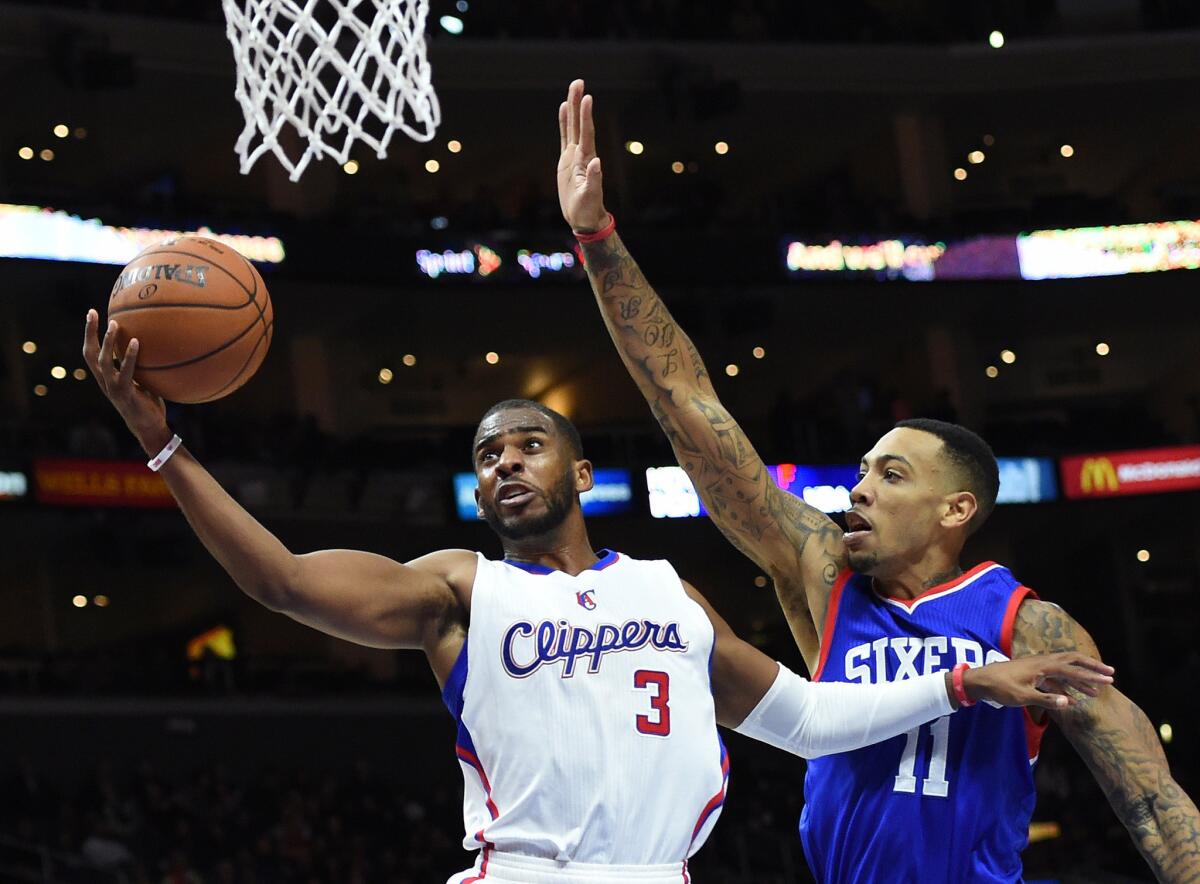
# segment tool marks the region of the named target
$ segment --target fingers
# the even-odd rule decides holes
[[[1052,710],[1060,710],[1068,708],[1073,705],[1075,701],[1067,695],[1050,692],[1032,691],[1024,700],[1024,705]]]
[[[105,379],[108,380],[113,367],[113,350],[115,343],[117,324],[115,320],[110,320],[107,327],[100,349],[98,359],[98,368]]]
[[[571,146],[579,143],[580,113],[580,106],[583,94],[584,86],[583,80],[577,79],[570,84],[567,101],[568,109],[567,142]]]
[[[601,160],[597,157],[593,156],[589,162],[585,170],[586,185],[590,188],[601,186],[602,178]]]
[[[595,130],[593,112],[594,98],[590,95],[584,95],[581,100],[580,107],[580,147],[585,157],[592,157],[596,155],[595,138]]]
[[[566,150],[568,142],[567,136],[568,114],[568,105],[565,101],[560,104],[558,116],[560,136],[560,154]]]
[[[85,362],[95,376],[97,370],[96,360],[99,350],[98,327],[98,313],[93,309],[86,313],[83,349],[82,354]]]
[[[132,338],[129,343],[124,354],[118,378],[118,386],[122,388],[131,385],[136,364],[139,347],[138,339]]]

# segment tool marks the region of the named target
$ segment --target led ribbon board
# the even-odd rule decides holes
[[[1087,228],[1039,230],[1013,235],[983,235],[936,242],[916,235],[873,240],[847,237],[822,242],[784,241],[784,267],[790,277],[837,277],[885,280],[904,279],[912,281],[1010,279],[1040,280],[1044,279],[1092,277],[1200,268],[1200,221],[1181,220]]]
[[[84,219],[63,211],[31,206],[0,204],[0,257],[124,265],[145,249],[166,239],[187,234],[196,234],[219,240],[254,262],[276,264],[284,261],[285,253],[282,241],[276,237],[249,236],[214,232],[206,226],[192,231],[144,228],[118,227],[104,224],[98,219]]]
[[[1081,455],[1062,459],[1060,465],[1064,495],[1069,499],[1085,499],[1200,489],[1200,446],[1172,447]]]

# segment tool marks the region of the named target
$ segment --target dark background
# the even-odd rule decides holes
[[[1050,282],[861,282],[786,278],[780,255],[784,239],[925,237],[1200,218],[1200,32],[1193,4],[1167,2],[893,3],[611,3],[433,4],[428,36],[444,123],[428,145],[395,138],[386,161],[360,149],[356,176],[324,160],[293,185],[270,156],[242,177],[232,148],[242,125],[219,3],[105,1],[0,5],[0,70],[7,86],[0,130],[0,202],[54,207],[110,224],[279,235],[288,249],[284,264],[263,269],[277,312],[273,349],[254,381],[225,401],[171,410],[172,424],[225,485],[296,552],[345,545],[405,559],[446,546],[501,552],[486,527],[455,519],[449,476],[468,467],[468,441],[483,409],[507,396],[536,397],[575,419],[595,463],[641,471],[673,460],[602,329],[583,280],[429,280],[416,273],[412,252],[477,241],[569,250],[554,191],[555,110],[571,78],[584,75],[595,95],[608,198],[626,241],[707,359],[721,395],[769,462],[852,463],[898,418],[925,414],[959,420],[983,433],[1001,456],[1046,456],[1200,442],[1199,322],[1194,274],[1183,272]],[[421,656],[362,649],[303,628],[244,599],[173,512],[57,508],[0,501],[0,789],[0,878],[13,881],[430,882],[466,866],[451,724]],[[1153,723],[1173,726],[1167,753],[1179,782],[1196,793],[1200,494],[1002,506],[968,548],[964,565],[995,558],[1087,626]],[[4,259],[0,266],[0,471],[52,456],[141,456],[92,381],[52,380],[50,366],[78,367],[83,311],[103,307],[118,267]],[[796,834],[804,763],[730,735],[733,781],[721,824],[694,864],[697,882],[808,881]],[[705,520],[654,521],[639,498],[635,514],[593,521],[592,541],[641,557],[668,557],[748,639],[803,672],[771,590]],[[1147,881],[1150,875],[1081,762],[1053,731],[1039,763],[1037,821],[1060,823],[1061,834],[1026,851],[1028,879]],[[238,659],[188,670],[186,640],[220,623],[234,630]],[[454,38],[436,24],[442,14],[460,14],[465,32]],[[20,159],[21,146],[54,149],[54,161]],[[72,605],[74,595],[108,595],[108,607]],[[86,137],[54,138],[55,123],[86,128]],[[993,28],[1006,34],[1002,50],[987,46]]]

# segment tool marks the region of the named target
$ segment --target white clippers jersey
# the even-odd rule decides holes
[[[458,722],[457,752],[464,775],[465,846],[567,862],[634,865],[681,863],[704,843],[724,801],[729,759],[717,733],[709,670],[715,632],[704,610],[687,596],[674,569],[666,561],[638,561],[607,550],[592,568],[575,577],[539,566],[479,559],[472,599],[468,637],[442,695]]]

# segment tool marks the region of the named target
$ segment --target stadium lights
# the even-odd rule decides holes
[[[469,8],[468,0],[457,0],[455,7],[458,12],[463,13],[467,12]]]
[[[37,352],[37,344],[31,340],[27,340],[22,345],[22,352],[28,355],[31,355]]]
[[[88,603],[87,597],[81,594],[78,594],[73,597],[72,602],[75,607],[80,608],[85,607]]]
[[[757,346],[752,349],[752,354],[755,359],[762,359],[765,357],[766,353],[765,349],[761,346]]]
[[[985,155],[983,151],[979,150],[973,150],[968,155],[968,159],[969,163],[977,165],[983,163],[985,159]]]
[[[346,162],[342,168],[346,175],[353,175],[358,172],[360,167],[358,161],[351,159]]]
[[[754,578],[754,585],[759,588],[763,588],[767,586],[769,580],[763,575],[759,575]]]
[[[456,36],[462,34],[464,29],[464,24],[461,18],[451,15],[442,15],[439,20],[441,27],[447,32]]]
[[[61,139],[65,138],[69,135],[70,131],[67,125],[60,123],[53,127],[53,133],[56,137]]]
[[[965,180],[968,176],[967,169],[960,167],[954,169],[953,175],[956,180],[961,181]]]
[[[78,381],[82,381],[86,379],[87,373],[85,369],[81,368],[75,368],[72,373],[73,378]]]
[[[995,365],[990,365],[985,368],[985,374],[988,378],[993,379],[997,378],[999,374],[999,370]]]
[[[52,367],[50,374],[53,378],[57,380],[65,379],[67,372],[64,366],[56,365]]]
[[[644,151],[644,146],[642,142],[636,140],[626,141],[625,146],[626,150],[631,154],[637,156],[642,155]]]
[[[678,174],[682,174],[685,168],[684,164],[680,161],[674,161],[671,165],[671,169],[673,173]]]
[[[447,144],[448,151],[455,154],[461,152],[462,148],[461,142],[455,139],[451,139]]]
[[[1150,560],[1151,556],[1149,549],[1139,549],[1136,554],[1137,561],[1144,564]]]
[[[1000,357],[1003,362],[1010,365],[1016,362],[1016,356],[1015,352],[1009,349],[1005,349],[1000,352]]]
[[[93,599],[93,604],[101,608],[109,606],[110,601],[109,596],[102,594],[98,594]]]
[[[22,160],[31,160],[34,156],[34,150],[28,146],[22,146],[17,153]]]
[[[42,397],[46,396],[48,392],[47,386],[43,384],[36,384],[33,390],[35,396]]]
[[[725,366],[725,373],[730,377],[735,377],[739,374],[740,370],[739,366],[733,362]]]
[[[995,49],[1003,48],[1005,40],[1003,33],[998,30],[993,30],[989,35],[988,41],[990,46]]]
[[[1071,158],[1074,154],[1074,147],[1070,144],[1064,144],[1060,146],[1059,152],[1063,158]]]
[[[417,361],[415,355],[410,353],[411,354],[404,354],[402,358],[402,364],[407,367],[411,367],[415,365]]]
[[[49,148],[45,148],[40,151],[39,156],[43,161],[50,162],[55,159],[55,154],[53,150]]]
[[[485,354],[485,361],[490,365],[495,365],[499,363],[500,357],[498,353],[494,351],[490,351]]]
[[[1160,724],[1158,731],[1160,738],[1163,744],[1170,744],[1173,739],[1173,726],[1168,722],[1164,722]]]
[[[83,140],[87,138],[88,133],[85,127],[79,126],[74,131],[74,137],[79,140]]]
[[[1098,342],[1095,347],[1095,352],[1100,356],[1107,356],[1110,352],[1110,345],[1105,342]]]
[[[427,172],[431,174],[437,173],[440,169],[440,163],[435,159],[430,159],[425,162],[424,167]]]
[[[387,385],[392,381],[394,376],[393,371],[389,368],[384,367],[380,369],[377,376],[380,384]]]
[[[982,137],[982,141],[984,145],[990,147],[994,145],[995,141],[994,135],[990,134],[984,134]]]
[[[727,142],[723,141],[718,141],[714,146],[715,153],[722,156],[728,154],[729,150],[729,146]]]

